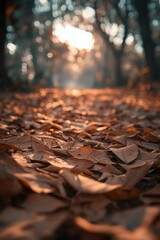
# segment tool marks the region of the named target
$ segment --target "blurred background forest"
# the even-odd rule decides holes
[[[23,90],[31,89],[36,86],[41,87],[80,88],[99,88],[119,86],[124,86],[133,87],[140,83],[145,84],[159,82],[160,76],[160,0],[89,0],[91,1],[78,0],[0,0],[0,50],[1,54],[0,63],[0,84],[1,88],[9,88]]]

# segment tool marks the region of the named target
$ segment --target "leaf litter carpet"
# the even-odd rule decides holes
[[[46,90],[42,89],[34,93],[25,94],[15,93],[1,94],[0,101],[0,233],[0,239],[10,240],[16,239],[45,239],[62,240],[66,239],[87,240],[100,240],[104,239],[123,240],[160,240],[160,113],[159,96],[143,92],[130,91],[125,89],[87,90]]]

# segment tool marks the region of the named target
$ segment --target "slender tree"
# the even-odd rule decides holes
[[[1,32],[0,37],[0,55],[1,53],[0,62],[0,88],[3,88],[5,86],[6,80],[6,68],[5,53],[5,49],[6,33],[6,7],[7,5],[6,1],[2,0],[0,0],[0,34]]]
[[[34,26],[33,24],[34,20],[34,15],[33,10],[35,6],[35,5],[34,1],[25,1],[26,7],[27,8],[23,10],[26,12],[26,21],[28,29],[27,31],[28,37],[30,40],[29,45],[32,56],[32,60],[35,73],[34,83],[37,85],[40,79],[41,78],[37,77],[39,69],[38,63],[37,62],[38,52],[37,47],[35,43],[35,39]]]
[[[106,45],[106,46],[110,48],[113,54],[115,61],[115,70],[116,84],[119,86],[121,86],[125,84],[123,80],[122,69],[122,59],[125,47],[125,43],[128,33],[128,15],[129,13],[127,5],[127,0],[125,2],[125,13],[123,16],[120,10],[118,5],[118,1],[109,1],[112,5],[115,10],[118,17],[121,21],[124,27],[124,33],[121,45],[119,48],[117,48],[112,40],[110,40],[110,36],[103,28],[100,18],[98,10],[98,0],[95,0],[94,8],[95,10],[95,16],[96,20],[97,28],[104,41]]]
[[[142,40],[143,44],[144,53],[146,61],[147,66],[150,68],[150,71],[152,79],[154,80],[158,79],[158,76],[159,70],[155,55],[155,45],[152,38],[152,33],[150,25],[149,11],[148,6],[150,0],[133,0],[133,2],[138,14],[138,22],[140,30]]]

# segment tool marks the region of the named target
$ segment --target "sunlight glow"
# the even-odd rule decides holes
[[[94,9],[90,7],[86,7],[82,12],[83,17],[86,18],[90,18],[94,17],[95,14],[95,10]]]
[[[42,5],[46,3],[48,1],[44,0],[39,0],[39,1]]]
[[[118,30],[118,25],[115,23],[111,25],[109,30],[110,32],[110,36],[115,37],[117,35],[119,28]]]
[[[77,50],[81,50],[85,49],[89,51],[93,48],[94,40],[92,34],[89,32],[72,26],[68,24],[67,23],[64,27],[62,24],[58,23],[55,28],[55,34],[61,42],[66,43],[72,47],[79,49]]]
[[[52,54],[51,52],[47,54],[48,59],[49,58],[52,58],[53,56],[53,52]]]
[[[80,91],[77,89],[73,89],[71,92],[72,95],[75,96],[79,96],[80,95]]]
[[[126,42],[126,44],[129,45],[133,44],[134,40],[133,34],[132,36],[131,34],[127,37]]]
[[[141,45],[137,44],[134,46],[134,47],[137,53],[142,54],[143,53],[143,49]]]
[[[8,43],[7,46],[8,50],[11,55],[14,55],[16,51],[17,48],[16,45],[15,45],[12,43]]]

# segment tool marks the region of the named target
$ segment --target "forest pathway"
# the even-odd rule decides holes
[[[100,240],[104,239],[125,240],[160,240],[160,111],[159,94],[154,95],[144,91],[139,92],[125,89],[85,90],[52,90],[42,89],[34,93],[25,94],[15,93],[1,94],[0,101],[0,212],[0,239],[6,240],[21,239],[86,240]]]

